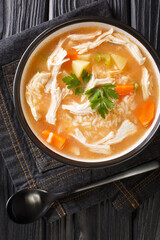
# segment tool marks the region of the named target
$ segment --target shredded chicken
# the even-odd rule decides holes
[[[95,78],[94,73],[92,73],[92,78],[91,79],[86,86],[85,91],[88,91],[86,90],[96,87],[94,86],[109,84],[110,83],[114,83],[112,82],[116,79],[110,77],[102,78],[101,79]]]
[[[125,44],[130,42],[130,39],[123,34],[121,33],[114,33],[114,36],[117,40],[118,38],[120,42],[123,41],[124,43]]]
[[[109,145],[105,143],[105,139],[102,143],[97,144],[97,143],[90,144],[86,142],[86,138],[83,135],[81,131],[77,128],[75,130],[75,134],[69,134],[84,145],[92,152],[94,152],[104,154],[110,154],[110,147]],[[109,139],[111,136],[108,137]],[[107,140],[107,136],[106,138]]]
[[[69,94],[72,94],[73,92],[67,88],[63,88],[62,91],[61,91],[59,87],[55,86],[54,82],[52,83],[51,92],[51,103],[48,111],[46,115],[46,121],[49,123],[54,125],[56,121],[56,114],[58,109],[60,105],[62,100]]]
[[[46,85],[45,90],[48,94],[49,90],[51,94],[51,103],[48,111],[46,115],[46,121],[49,123],[54,125],[56,121],[56,114],[59,107],[61,103],[62,99],[64,99],[68,94],[72,94],[72,91],[70,91],[67,89],[66,88],[61,91],[61,90],[58,85],[57,80],[57,76],[59,73],[59,71],[63,62],[67,60],[68,62],[68,59],[63,60],[67,54],[67,52],[61,47],[64,41],[65,40],[61,40],[55,50],[49,58],[47,62],[49,68],[51,68],[51,66],[53,66],[52,73],[52,77],[48,83]]]
[[[44,72],[39,73],[39,71],[37,74],[33,76],[29,83],[26,87],[26,98],[27,102],[29,105],[33,116],[36,121],[38,121],[41,117],[41,116],[38,112],[38,104],[41,99],[43,95],[44,88],[49,79],[50,79],[51,75],[50,73]]]
[[[105,144],[111,139],[114,137],[114,133],[112,130],[108,135],[98,141],[92,144],[95,144],[93,145]]]
[[[111,28],[110,30],[100,35],[97,39],[92,42],[83,43],[73,47],[80,54],[81,54],[88,51],[90,49],[96,48],[97,46],[101,45],[104,41],[111,42],[111,43],[125,45],[127,48],[136,59],[141,66],[145,61],[146,58],[142,56],[142,55],[137,45],[130,41],[127,37],[120,33],[115,33],[113,36],[113,29]]]
[[[55,89],[52,89],[51,92],[51,103],[48,111],[46,115],[46,121],[49,123],[54,125],[56,121],[56,114],[61,102],[62,98],[62,93],[59,87]]]
[[[134,134],[137,130],[137,128],[133,123],[128,120],[124,120],[124,121],[118,130],[116,135],[111,131],[107,136],[103,138],[96,142],[92,143],[91,144],[86,142],[86,139],[82,133],[77,127],[75,130],[75,134],[69,134],[76,139],[84,145],[92,152],[100,153],[105,154],[110,154],[111,152],[110,145],[118,143],[122,141],[127,137]]]
[[[112,35],[108,35],[105,40],[108,42],[116,44],[122,44],[123,45],[127,43],[126,41],[119,38],[116,38],[116,37]]]
[[[71,113],[77,115],[86,115],[91,113],[91,114],[95,111],[93,110],[92,110],[90,106],[90,102],[87,100],[85,103],[81,104],[75,103],[77,102],[72,102],[72,104],[68,105],[64,105],[63,103],[62,108],[64,110],[69,110],[70,112]]]
[[[45,92],[47,92],[47,93],[51,90],[51,85],[53,85],[52,83],[54,82],[55,85],[57,84],[57,75],[58,75],[62,64],[67,61],[71,59],[68,58],[64,59],[67,55],[67,51],[65,50],[61,47],[65,40],[65,39],[61,40],[60,40],[56,48],[50,56],[47,61],[47,66],[49,71],[51,71],[52,68],[52,77],[48,83],[45,88]],[[54,86],[55,89],[56,87],[56,86]],[[52,87],[53,88],[53,86]]]
[[[105,77],[107,78],[102,78],[100,79],[96,78],[94,84],[94,86],[104,85],[107,84],[114,83],[114,80],[116,79],[109,77]]]
[[[50,69],[55,65],[60,65],[64,62],[68,61],[70,59],[67,59],[63,60],[67,54],[66,49],[65,51],[62,47],[62,45],[66,39],[62,39],[64,40],[60,40],[56,48],[52,53],[49,58],[48,57],[47,64],[48,70],[52,70]]]
[[[149,87],[150,82],[149,81],[149,75],[148,71],[144,66],[142,69],[142,74],[141,83],[143,96],[144,100],[147,100],[148,99],[150,94]]]
[[[108,35],[112,34],[114,30],[113,29],[112,27],[111,29],[106,32],[105,32],[98,37],[92,42],[83,43],[73,47],[75,50],[76,48],[76,52],[77,50],[79,54],[84,54],[82,53],[89,51],[87,50],[95,48],[100,45],[105,41],[105,37]]]
[[[137,45],[131,42],[130,43],[126,43],[128,44],[126,45],[129,50],[136,59],[140,65],[143,65],[144,61],[145,63],[146,57],[143,57]]]
[[[61,65],[56,65],[58,66],[54,66],[52,72],[52,76],[50,80],[48,82],[45,87],[45,92],[48,93],[51,89],[51,87],[55,89],[58,87],[57,78],[58,73],[59,75],[59,71],[61,67]]]
[[[134,134],[137,130],[136,124],[135,126],[132,122],[131,122],[128,120],[124,120],[117,132],[114,138],[113,138],[107,142],[109,145],[118,143],[125,139],[127,137]]]
[[[67,37],[68,38],[70,38],[72,40],[79,40],[77,41],[82,40],[92,39],[101,34],[103,32],[100,30],[97,31],[92,33],[86,34],[72,34]]]
[[[73,91],[69,89],[66,87],[62,89],[62,99],[63,99],[68,95],[72,95],[73,93]]]
[[[112,34],[114,31],[114,29],[112,28],[110,29],[106,32],[105,32],[96,39],[95,42],[96,42],[107,36]]]
[[[92,77],[91,79],[86,86],[85,91],[89,90],[90,89],[95,87],[95,86],[108,84],[110,83],[114,83],[112,82],[116,79],[108,77],[100,79],[96,78],[95,77],[94,73],[92,71]],[[86,97],[87,96],[83,95],[81,97],[81,101],[83,101]]]
[[[123,41],[125,42],[120,44],[124,44],[131,53],[133,55],[140,65],[141,65],[145,62],[146,58],[147,57],[143,57],[137,45],[129,40],[129,38],[120,33],[115,33],[115,34],[119,39],[120,42]]]

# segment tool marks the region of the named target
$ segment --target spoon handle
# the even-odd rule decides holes
[[[126,178],[140,174],[156,169],[160,167],[160,162],[158,161],[151,161],[153,162],[146,163],[139,166],[138,166],[126,171],[115,175],[107,178],[103,180],[97,182],[86,186],[78,189],[70,193],[76,193],[87,190],[92,188],[97,187],[110,183],[114,181],[120,180]]]

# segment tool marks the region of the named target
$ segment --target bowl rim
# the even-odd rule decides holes
[[[128,161],[129,160],[134,157],[146,147],[147,147],[151,140],[155,136],[160,124],[160,114],[158,117],[157,121],[154,126],[152,130],[144,141],[140,142],[142,143],[126,154],[114,159],[108,160],[101,162],[102,161],[96,162],[89,162],[74,160],[69,158],[69,156],[65,157],[55,152],[50,149],[39,140],[35,135],[28,124],[23,113],[20,97],[20,83],[22,74],[26,63],[28,59],[36,47],[47,37],[51,34],[63,28],[77,23],[86,22],[96,22],[109,24],[113,26],[117,27],[125,31],[130,34],[134,37],[148,50],[156,64],[160,72],[160,60],[158,54],[150,44],[141,34],[131,27],[123,23],[111,18],[102,17],[94,16],[88,17],[81,17],[75,18],[57,25],[51,26],[38,35],[31,43],[27,48],[23,54],[21,58],[17,67],[14,79],[13,90],[13,99],[17,117],[22,127],[31,140],[46,154],[55,159],[68,165],[71,165],[79,167],[95,168],[104,167],[109,167],[118,165]]]

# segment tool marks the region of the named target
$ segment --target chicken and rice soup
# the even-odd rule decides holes
[[[61,34],[49,40],[40,47],[31,58],[23,75],[23,107],[29,123],[43,143],[53,149],[70,157],[93,159],[102,158],[120,153],[131,146],[143,136],[151,124],[154,119],[158,100],[158,82],[151,63],[144,52],[129,38],[124,34],[116,32],[113,28],[107,29],[92,26],[71,30],[69,32]]]

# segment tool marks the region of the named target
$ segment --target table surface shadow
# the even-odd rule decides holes
[[[0,153],[0,240],[67,240],[153,240],[160,240],[160,192],[158,192],[150,198],[145,201],[141,206],[132,213],[120,214],[114,209],[110,201],[106,200],[88,209],[79,212],[70,216],[65,217],[60,220],[53,223],[48,223],[41,219],[34,223],[26,225],[19,225],[14,223],[8,218],[5,207],[6,201],[15,190],[8,172],[5,166],[2,155]],[[19,32],[48,20],[84,5],[88,3],[94,2],[94,0],[13,0],[0,0],[0,12],[1,16],[0,21],[0,37],[5,38]],[[155,49],[160,53],[160,26],[159,22],[160,8],[160,0],[106,0],[110,5],[114,17],[123,22],[130,25],[142,33],[150,42]],[[1,32],[2,28],[3,23],[3,32]]]

